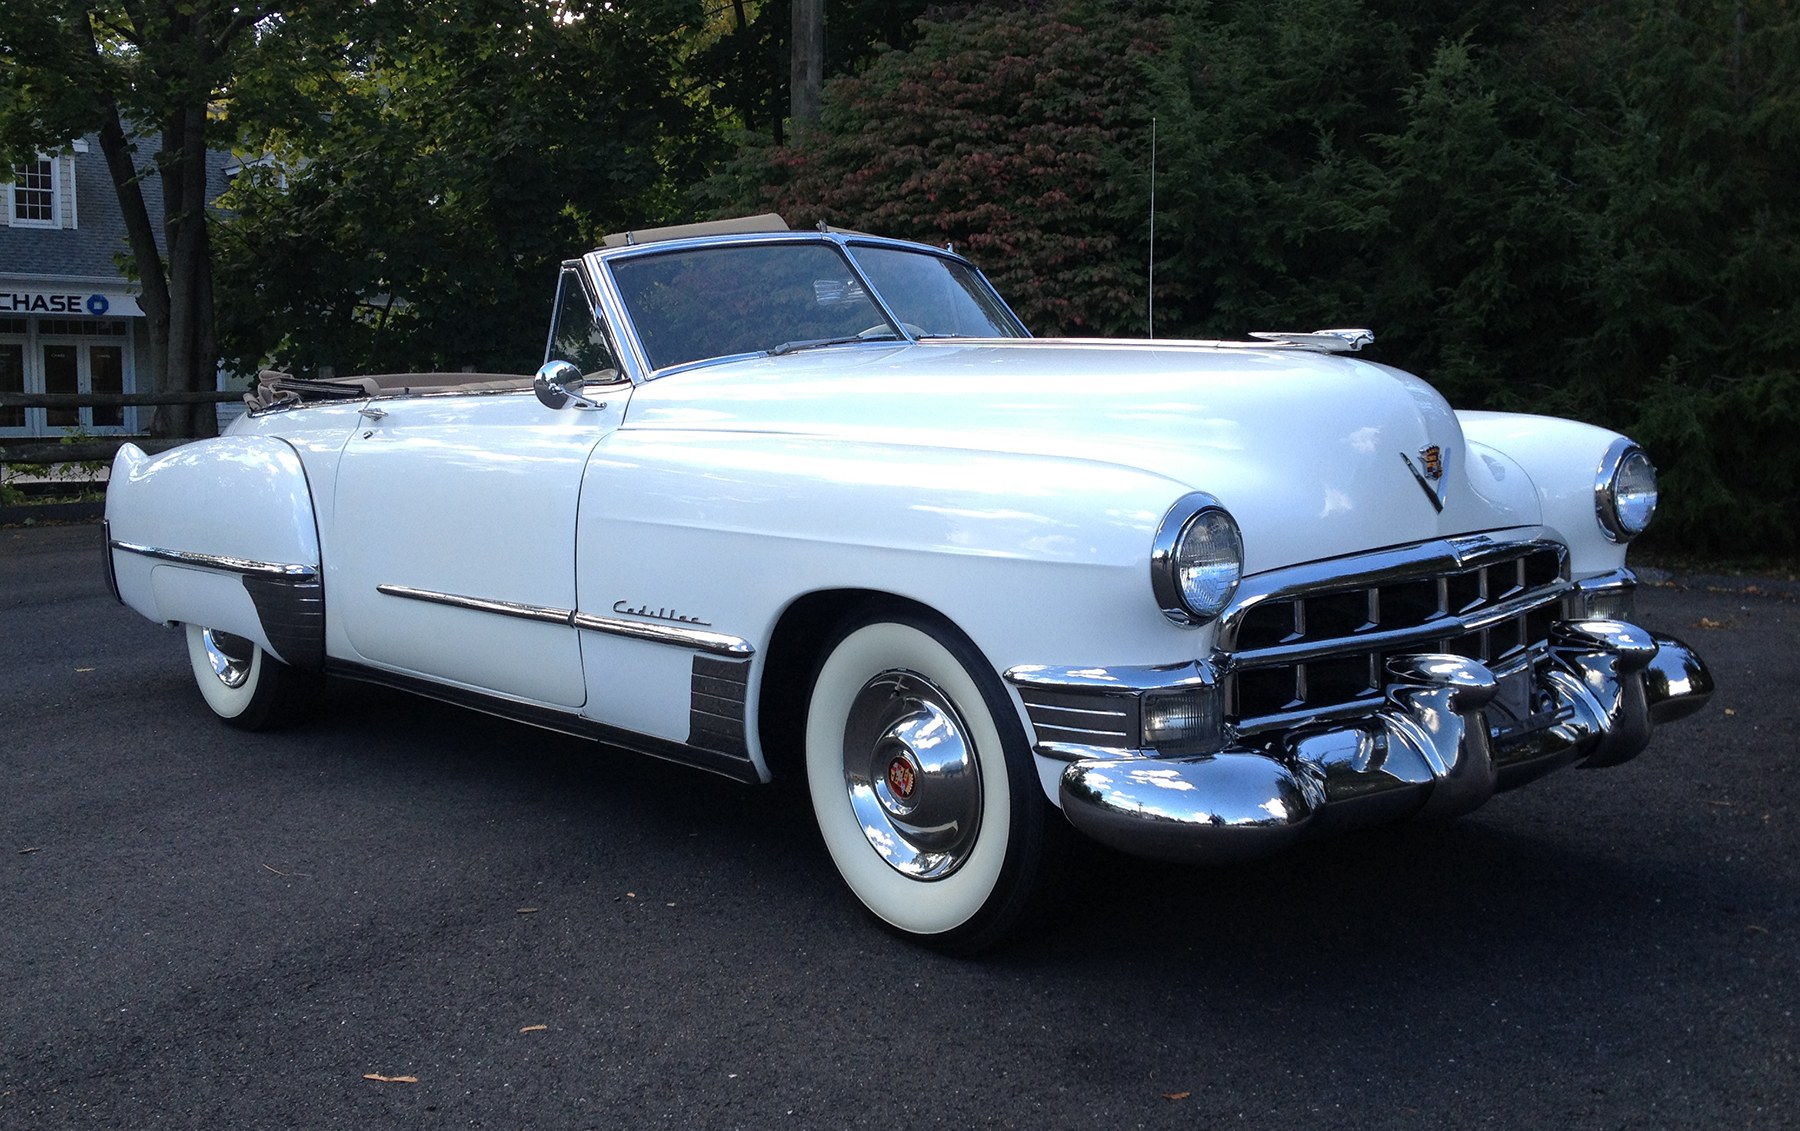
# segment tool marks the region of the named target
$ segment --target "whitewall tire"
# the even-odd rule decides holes
[[[805,754],[809,794],[820,832],[841,877],[868,910],[899,933],[944,950],[967,952],[985,947],[1007,932],[1027,905],[1038,883],[1046,808],[1022,726],[1000,682],[972,644],[948,626],[910,611],[892,610],[853,621],[837,635],[814,679],[807,715]]]
[[[295,721],[309,709],[320,682],[314,674],[300,672],[279,661],[247,638],[191,624],[186,626],[187,649],[195,681],[207,705],[219,719],[232,726],[250,731],[276,728]]]

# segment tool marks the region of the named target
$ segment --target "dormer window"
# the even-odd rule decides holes
[[[73,189],[73,161],[65,157],[41,157],[36,160],[16,167],[12,183],[7,186],[9,223],[16,227],[39,227],[52,228],[75,227],[72,199]]]

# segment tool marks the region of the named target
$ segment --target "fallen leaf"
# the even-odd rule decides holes
[[[378,1082],[415,1084],[419,1082],[417,1077],[408,1075],[396,1076],[391,1076],[375,1073],[364,1074],[364,1079]]]
[[[517,909],[517,913],[523,915],[537,913],[540,909],[536,907],[521,907]]]
[[[1712,806],[1719,807],[1732,807],[1734,803],[1724,800],[1712,800],[1708,799],[1705,803]]]
[[[1722,629],[1728,626],[1725,622],[1702,616],[1697,623],[1697,627],[1704,629]]]
[[[1737,712],[1732,708],[1725,708],[1723,714],[1728,717],[1734,717]]]
[[[19,854],[24,855],[33,854],[42,850],[38,847],[29,847],[20,850]]]
[[[527,1025],[519,1029],[519,1033],[526,1033],[544,1031],[548,1030],[548,1026],[544,1024]]]
[[[94,667],[80,667],[75,669],[75,673],[90,673],[96,670]]]
[[[1192,1095],[1191,1091],[1183,1091],[1174,1093],[1166,1093],[1161,1096],[1166,1100],[1173,1101],[1179,1101],[1187,1099]]]

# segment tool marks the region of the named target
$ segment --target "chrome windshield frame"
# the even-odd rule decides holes
[[[903,240],[836,231],[776,231],[722,236],[708,236],[605,248],[586,253],[579,261],[590,298],[597,302],[596,312],[616,346],[621,369],[634,386],[679,372],[765,356],[763,351],[699,359],[653,368],[628,308],[612,274],[611,264],[641,257],[666,255],[702,249],[772,245],[776,244],[834,247],[879,314],[895,328],[897,339],[870,341],[873,347],[917,342],[854,255],[854,248],[861,246],[891,249],[936,257],[968,270],[985,286],[996,306],[1022,339],[1030,336],[1023,323],[983,273],[973,263],[951,251]]]

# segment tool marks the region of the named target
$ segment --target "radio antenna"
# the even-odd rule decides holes
[[[1149,179],[1149,244],[1147,294],[1147,319],[1148,337],[1154,339],[1154,263],[1155,241],[1155,192],[1157,140],[1156,133],[1156,119],[1153,115]]]

